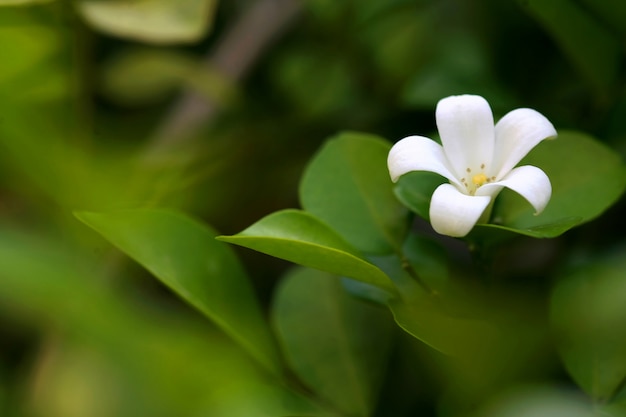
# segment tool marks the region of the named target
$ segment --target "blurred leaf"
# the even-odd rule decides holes
[[[394,192],[398,199],[407,207],[424,219],[429,220],[429,210],[431,197],[437,187],[447,181],[443,176],[430,172],[425,172],[413,171],[401,176],[395,186]]]
[[[492,73],[492,68],[483,43],[478,38],[466,33],[462,34],[444,37],[438,41],[440,46],[435,49],[436,58],[432,59],[407,82],[402,92],[402,99],[405,104],[418,109],[432,109],[441,98],[465,92],[470,92],[488,97],[493,109],[517,107],[515,101],[507,91],[497,83],[497,79]]]
[[[232,100],[234,93],[234,88],[228,80],[191,56],[177,52],[152,49],[133,49],[117,55],[105,65],[102,75],[102,87],[105,93],[117,102],[134,105],[160,100],[168,97],[182,87],[191,88],[209,97],[219,103],[223,103]]]
[[[553,388],[537,386],[538,387],[530,387],[518,388],[499,397],[481,412],[477,413],[475,417],[535,417],[539,416],[554,417],[590,417],[605,416],[606,414],[600,413],[583,397],[570,392]]]
[[[557,140],[545,141],[532,151],[520,164],[537,166],[546,172],[551,181],[553,190],[551,199],[546,209],[538,216],[534,216],[534,210],[522,197],[505,189],[497,199],[492,218],[496,225],[479,225],[478,229],[487,228],[504,230],[536,237],[554,237],[579,224],[590,221],[598,216],[619,199],[626,186],[626,169],[619,155],[612,150],[593,138],[584,134],[570,131],[560,132]]]
[[[195,315],[178,309],[164,308],[164,304],[117,289],[101,272],[111,269],[110,258],[98,255],[103,263],[95,263],[93,248],[80,248],[67,245],[62,238],[16,232],[3,223],[0,238],[0,309],[4,326],[8,323],[29,331],[38,330],[36,345],[28,345],[28,374],[22,373],[12,381],[26,410],[14,416],[41,415],[53,417],[115,416],[124,417],[149,416],[162,417],[173,416],[186,417],[197,416],[199,412],[222,417],[261,417],[299,414],[309,416],[328,415],[303,397],[290,391],[261,369],[231,340]]]
[[[295,263],[335,274],[352,278],[380,287],[391,292],[395,292],[394,286],[389,279],[380,269],[363,259],[359,253],[330,227],[309,213],[297,210],[283,210],[267,216],[238,234],[231,236],[219,236],[219,240],[242,246]]]
[[[618,400],[608,404],[603,404],[596,407],[600,415],[608,417],[626,417],[626,402],[623,397]]]
[[[216,234],[206,226],[178,213],[161,210],[142,209],[102,213],[82,212],[76,214],[79,219],[94,229],[125,253],[142,265],[185,300],[214,321],[265,366],[277,373],[281,371],[274,342],[251,285],[242,267],[229,248],[213,239]]]
[[[405,302],[399,300],[388,304],[397,324],[409,334],[444,354],[459,357],[467,357],[475,353],[474,348],[478,345],[489,346],[494,342],[496,335],[496,330],[485,320],[453,316],[446,309],[439,296],[423,294],[421,297]]]
[[[303,208],[325,222],[342,235],[350,244],[363,252],[381,254],[396,251],[400,248],[408,226],[407,218],[408,212],[395,198],[387,169],[387,158],[391,145],[383,139],[372,135],[350,132],[344,132],[330,139],[308,165],[300,184],[300,197]]]
[[[346,415],[355,416],[370,416],[376,403],[377,396],[384,372],[390,345],[391,327],[384,310],[360,302],[345,294],[337,278],[322,272],[299,268],[287,275],[283,280],[276,295],[272,314],[278,335],[290,364],[301,379],[324,400],[330,402]]]
[[[79,0],[77,5],[79,10],[87,21],[96,28],[102,31],[113,35],[151,43],[165,44],[198,41],[207,33],[212,23],[213,15],[217,2],[216,0]]]
[[[6,6],[25,5],[44,3],[53,1],[55,0],[0,0],[0,6]]]
[[[581,0],[581,2],[587,10],[591,11],[603,22],[609,24],[612,30],[618,32],[622,38],[622,45],[626,47],[626,4],[621,0]]]
[[[61,5],[57,4],[50,7],[34,8],[3,8],[0,17],[0,44],[4,46],[0,50],[0,61],[4,63],[0,68],[0,95],[7,98],[11,105],[25,103],[29,104],[53,101],[55,105],[60,104],[56,100],[68,97],[71,86],[70,72],[73,64],[70,59],[69,32],[65,27],[61,27],[51,18]]]
[[[358,22],[355,26],[355,35],[367,49],[380,76],[376,87],[380,88],[379,84],[395,90],[424,65],[432,60],[432,56],[439,46],[438,42],[433,42],[432,34],[440,28],[440,18],[445,15],[441,2],[372,1],[359,1],[355,7],[356,18]]]
[[[166,98],[177,90],[182,84],[186,73],[196,64],[192,58],[179,53],[168,51],[162,51],[134,50],[119,54],[107,63],[103,69],[102,78],[102,87],[107,96],[120,103],[139,104]]]
[[[623,247],[617,253],[609,257],[603,257],[562,277],[553,292],[551,303],[552,322],[557,332],[559,349],[567,370],[582,389],[598,402],[606,402],[611,400],[623,386],[626,379],[626,333],[620,330],[626,327],[626,260]]]
[[[458,401],[474,403],[492,395],[503,387],[519,382],[523,378],[536,378],[551,371],[552,358],[548,356],[548,334],[542,309],[543,301],[539,302],[535,296],[529,296],[518,288],[509,293],[492,287],[488,291],[468,284],[467,276],[462,276],[458,281],[449,283],[443,290],[431,295],[424,291],[416,292],[407,297],[403,292],[404,299],[392,301],[389,306],[398,325],[409,334],[433,348],[429,359],[438,364],[438,370],[445,378],[450,395]]]
[[[620,67],[620,60],[622,53],[621,47],[614,35],[584,9],[571,0],[524,0],[520,3],[529,9],[529,10],[546,29],[556,41],[564,52],[598,93],[605,95],[609,94],[617,79]]]
[[[355,103],[356,88],[353,74],[346,60],[345,54],[337,53],[337,50],[325,51],[316,46],[309,48],[299,47],[290,51],[282,57],[278,59],[272,72],[276,84],[294,105],[295,109],[307,117],[318,118],[331,117],[353,110]]]

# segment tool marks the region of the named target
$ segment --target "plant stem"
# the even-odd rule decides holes
[[[437,296],[438,292],[426,284],[420,277],[408,260],[404,255],[400,255],[401,263],[402,263],[402,267],[417,284],[431,296]]]

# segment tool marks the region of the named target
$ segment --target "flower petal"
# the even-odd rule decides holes
[[[396,143],[389,152],[387,161],[390,174],[392,181],[396,182],[400,176],[412,171],[427,171],[439,174],[460,185],[458,181],[447,167],[447,161],[441,146],[429,138],[418,136],[411,136],[403,139]]]
[[[445,183],[439,186],[435,191],[431,199],[429,214],[432,227],[438,233],[445,235],[456,237],[463,237],[469,233],[491,201],[491,197],[487,196],[472,196],[461,193],[457,188],[450,184]]]
[[[497,174],[494,175],[499,179],[506,175],[528,152],[544,139],[557,137],[557,133],[553,125],[548,119],[538,112],[531,109],[523,108],[514,110],[506,114],[495,126],[495,144],[494,163]]]
[[[465,176],[467,167],[478,173],[482,164],[490,165],[493,157],[495,136],[493,116],[489,105],[485,99],[479,96],[471,95],[450,96],[439,101],[436,110],[436,121],[446,157],[459,178]]]
[[[548,176],[539,168],[532,166],[522,166],[514,169],[500,181],[482,186],[476,192],[477,195],[495,195],[502,187],[506,187],[516,192],[526,199],[534,208],[537,214],[542,212],[550,200],[552,188]]]

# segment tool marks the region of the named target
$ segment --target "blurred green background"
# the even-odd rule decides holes
[[[125,1],[0,2],[0,58],[0,416],[68,417],[89,416],[279,416],[284,402],[299,402],[274,386],[223,333],[73,217],[73,211],[145,207],[181,208],[226,234],[236,233],[269,212],[297,205],[297,184],[306,163],[327,137],[344,130],[368,131],[395,141],[410,134],[433,135],[436,101],[451,94],[482,94],[491,104],[496,118],[517,107],[532,107],[547,116],[558,129],[577,129],[591,134],[622,154],[626,153],[626,93],[623,67],[626,48],[626,4],[619,0],[224,0],[148,1],[128,8]],[[597,220],[552,241],[517,240],[502,256],[496,271],[516,285],[540,294],[555,281],[559,268],[613,254],[620,260],[626,246],[623,200]],[[423,350],[405,339],[394,351],[377,416],[434,415],[438,389],[431,368],[406,350]],[[239,249],[265,308],[287,263]],[[568,381],[555,358],[545,368],[555,381]],[[463,249],[452,244],[453,256],[464,262]]]

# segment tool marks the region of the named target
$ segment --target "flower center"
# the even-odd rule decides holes
[[[481,174],[474,175],[472,178],[472,182],[478,187],[482,186],[484,183],[488,182],[489,179],[487,177],[484,173],[479,173]]]
[[[467,177],[461,178],[461,182],[465,187],[468,195],[475,195],[476,190],[485,184],[495,181],[495,176],[490,177],[485,173],[486,167],[484,163],[480,165],[480,169],[473,170],[469,167],[466,168]]]

